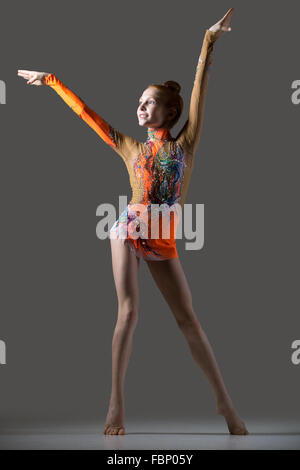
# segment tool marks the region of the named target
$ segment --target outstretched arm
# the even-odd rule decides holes
[[[215,41],[226,31],[231,31],[229,25],[234,8],[230,8],[221,20],[219,21],[209,29],[206,30],[200,55],[198,61],[194,83],[190,101],[189,114],[188,119],[176,139],[178,143],[187,149],[190,154],[194,155],[199,141],[203,122],[205,102],[207,90],[207,85],[209,74],[209,67],[212,61],[212,54]]]
[[[111,126],[94,111],[86,105],[84,101],[77,95],[73,92],[65,85],[52,73],[24,70],[18,70],[18,75],[26,80],[28,85],[37,85],[35,86],[47,85],[51,87],[66,103],[81,118],[109,145],[126,161],[132,158],[138,151],[140,143],[136,140],[128,136],[117,131]]]
[[[65,101],[68,106],[94,130],[101,138],[105,142],[109,145],[125,160],[129,158],[138,142],[134,139],[117,131],[94,111],[77,95],[73,92],[52,73],[44,77],[44,84],[49,86]]]
[[[200,55],[198,61],[190,102],[188,119],[176,139],[179,144],[188,149],[189,153],[194,154],[199,141],[203,122],[205,101],[209,71],[209,66],[211,62],[211,56],[216,38],[215,37],[215,33],[209,30],[206,30]]]

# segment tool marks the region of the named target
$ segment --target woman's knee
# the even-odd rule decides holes
[[[177,306],[175,315],[178,326],[183,330],[189,330],[199,326],[199,322],[193,308],[192,304],[183,304],[185,305]]]
[[[123,326],[132,326],[136,324],[138,319],[138,300],[131,297],[126,298],[126,299],[119,301],[118,316],[118,322]]]

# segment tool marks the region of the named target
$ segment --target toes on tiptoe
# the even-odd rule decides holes
[[[124,435],[125,433],[124,428],[122,427],[115,429],[107,425],[104,429],[103,434],[116,435]]]

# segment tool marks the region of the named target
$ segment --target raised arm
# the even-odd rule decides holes
[[[194,154],[199,142],[203,122],[205,102],[209,72],[209,66],[211,62],[211,56],[216,38],[216,34],[210,30],[206,30],[200,55],[198,60],[194,82],[190,100],[189,113],[188,119],[176,139],[178,143],[187,149],[189,153]]]
[[[100,136],[102,140],[110,146],[125,160],[129,159],[131,155],[135,153],[135,150],[138,144],[136,140],[116,130],[100,116],[94,111],[77,95],[73,92],[52,73],[44,77],[44,83],[52,88],[80,118],[81,118]]]
[[[209,67],[212,61],[212,53],[215,41],[225,32],[231,31],[230,23],[234,8],[230,8],[222,18],[210,28],[206,30],[200,55],[198,61],[194,83],[190,101],[189,114],[188,119],[176,139],[178,143],[185,147],[192,155],[195,153],[200,137],[203,122],[205,102],[209,72]]]

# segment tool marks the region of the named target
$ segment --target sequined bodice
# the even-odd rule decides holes
[[[181,194],[181,186],[184,175],[184,170],[186,166],[183,149],[172,139],[168,128],[147,128],[148,137],[144,145],[144,151],[140,152],[135,159],[133,167],[136,183],[136,188],[143,192],[140,195],[141,200],[134,202],[160,204],[165,203],[169,205],[179,202]]]

